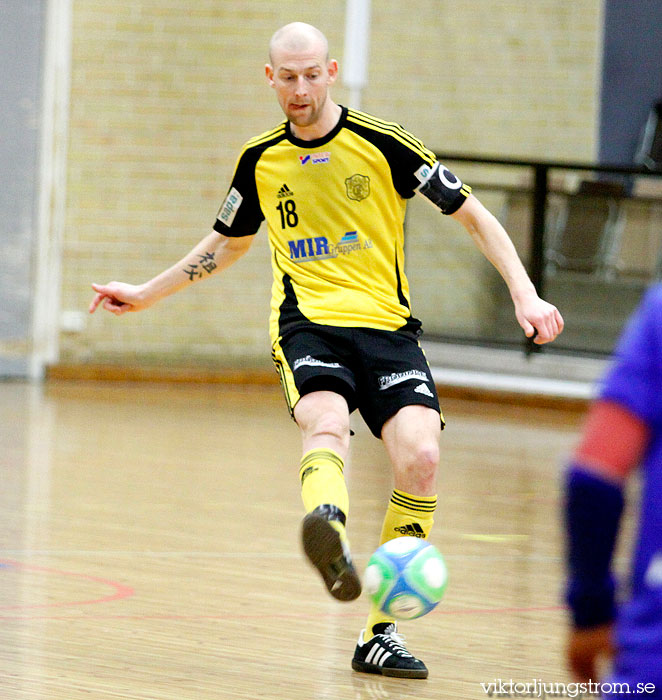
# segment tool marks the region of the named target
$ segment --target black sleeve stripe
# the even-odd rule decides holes
[[[430,165],[433,165],[436,160],[435,154],[425,147],[423,143],[397,124],[376,119],[364,114],[349,110],[347,120],[359,125],[382,133],[391,135],[404,145],[409,148]]]
[[[367,124],[392,130],[408,140],[413,144],[419,147],[420,150],[427,152],[428,150],[425,146],[422,141],[417,138],[397,123],[383,120],[366,113],[354,110],[350,110],[351,115],[357,119],[362,120]]]
[[[285,134],[285,122],[274,129],[251,139],[245,143],[240,154],[240,159],[244,152],[263,145],[271,145],[280,141]]]
[[[431,152],[412,143],[413,138],[408,135],[399,127],[390,127],[383,123],[375,124],[366,122],[348,115],[346,122],[346,128],[378,149],[386,160],[390,169],[393,184],[398,194],[405,199],[413,197],[420,183],[416,173],[424,166],[431,168],[436,161],[435,155]]]
[[[435,155],[427,149],[421,148],[411,142],[411,139],[406,138],[407,132],[385,126],[372,124],[348,117],[348,122],[352,122],[361,127],[368,130],[386,135],[396,140],[405,146],[430,166],[432,166],[436,160]]]
[[[398,125],[379,121],[373,122],[348,115],[348,120],[365,127],[385,134],[389,134],[408,147],[432,166],[436,159],[434,154],[426,148],[419,140],[414,138],[411,134]]]
[[[229,222],[222,220],[221,213],[225,204],[227,196],[222,205],[213,227],[217,232],[229,237],[241,237],[255,234],[258,230],[265,217],[261,209],[255,179],[255,171],[257,163],[265,150],[281,141],[285,136],[285,123],[278,127],[247,142],[244,146],[238,158],[229,192],[233,190],[243,198]]]

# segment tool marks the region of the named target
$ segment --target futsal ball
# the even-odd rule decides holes
[[[398,620],[407,620],[421,617],[434,609],[443,596],[447,584],[448,576],[445,562],[438,549],[425,540],[409,536],[403,536],[391,540],[380,546],[371,557],[367,566],[364,579],[364,586],[373,601],[381,611]]]

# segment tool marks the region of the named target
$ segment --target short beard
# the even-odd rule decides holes
[[[307,116],[303,118],[303,114],[299,119],[297,116],[292,117],[288,115],[288,118],[291,123],[298,127],[307,127],[316,123],[319,119],[326,103],[327,98],[326,96],[319,106]]]

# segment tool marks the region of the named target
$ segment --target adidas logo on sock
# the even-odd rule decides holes
[[[277,194],[277,198],[293,197],[294,193],[288,188],[287,184],[283,184],[283,185],[279,190]]]
[[[425,395],[429,397],[433,397],[432,393],[426,384],[422,383],[413,390],[417,393],[419,393]]]
[[[393,531],[406,535],[421,538],[425,538],[425,533],[419,523],[412,523],[399,527],[395,527]]]

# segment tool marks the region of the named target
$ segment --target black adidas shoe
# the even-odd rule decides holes
[[[428,677],[428,670],[424,663],[408,652],[404,645],[404,638],[398,634],[395,623],[383,623],[374,627],[372,631],[379,631],[368,642],[363,642],[363,630],[360,634],[351,666],[355,671],[380,674],[393,677],[424,679]]]
[[[328,590],[332,596],[341,601],[350,601],[358,598],[361,592],[361,582],[352,563],[351,556],[338,531],[330,524],[329,519],[334,519],[328,511],[328,507],[323,506],[305,516],[302,527],[302,537],[304,550],[307,557],[320,573]]]

